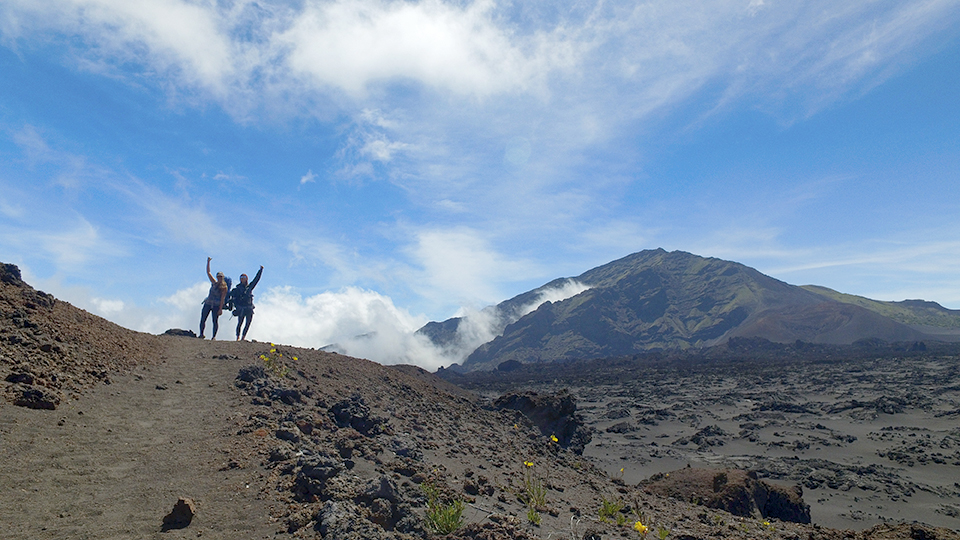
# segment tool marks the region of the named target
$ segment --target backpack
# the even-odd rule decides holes
[[[226,283],[227,287],[227,292],[226,296],[224,300],[223,311],[231,311],[233,308],[233,299],[232,282],[231,278],[225,276],[224,279]]]

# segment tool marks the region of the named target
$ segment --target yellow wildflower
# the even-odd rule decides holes
[[[533,465],[533,463],[528,461],[524,461],[524,465],[527,467],[532,467]]]
[[[558,442],[558,438],[554,435],[551,435],[550,437],[551,441],[555,443]]]
[[[636,521],[633,527],[638,533],[642,535],[646,535],[648,531],[648,527],[644,525],[643,525],[641,521]]]
[[[298,357],[294,356],[292,357],[293,361],[297,361],[298,359]]]

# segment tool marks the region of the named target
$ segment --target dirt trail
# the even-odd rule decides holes
[[[129,374],[111,377],[112,384],[96,386],[54,411],[29,409],[0,402],[0,538],[165,538],[251,538],[272,537],[277,530],[266,502],[257,499],[262,481],[258,468],[238,468],[243,450],[236,428],[248,410],[247,400],[232,387],[239,368],[251,363],[256,345],[171,338],[164,339],[165,350],[160,364],[137,367]],[[179,497],[191,497],[198,505],[197,515],[188,529],[160,532],[163,516],[170,511]]]

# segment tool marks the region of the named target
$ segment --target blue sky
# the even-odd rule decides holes
[[[409,334],[423,323],[477,310],[562,276],[571,276],[636,251],[659,247],[739,261],[791,284],[813,283],[886,301],[920,297],[960,309],[960,1],[661,1],[639,2],[357,1],[4,0],[0,10],[0,261],[18,264],[31,284],[126,326],[147,331],[196,327],[205,290],[204,260],[235,278],[265,265],[251,338],[309,346],[340,342],[348,352],[385,362],[408,361],[431,367],[446,363]]]

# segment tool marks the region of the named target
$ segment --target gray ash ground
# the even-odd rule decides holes
[[[945,346],[943,351],[916,351],[883,349],[826,348],[799,359],[766,354],[761,358],[710,358],[665,360],[657,356],[574,364],[459,379],[461,383],[491,396],[519,386],[547,391],[566,387],[578,398],[578,409],[595,433],[584,454],[613,476],[620,476],[629,486],[655,474],[688,466],[738,468],[757,472],[761,478],[802,487],[815,524],[856,529],[887,521],[915,520],[960,530],[960,356]]]

